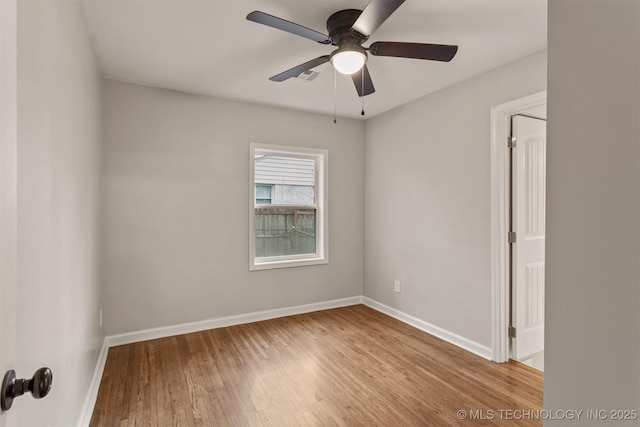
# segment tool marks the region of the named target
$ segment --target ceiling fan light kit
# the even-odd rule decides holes
[[[375,90],[367,65],[368,55],[421,59],[449,62],[455,55],[459,46],[434,44],[395,42],[375,42],[367,48],[362,46],[379,26],[383,24],[405,0],[371,0],[364,10],[351,9],[341,10],[331,15],[327,21],[327,35],[292,22],[258,11],[251,12],[246,16],[248,20],[300,36],[322,44],[337,46],[338,48],[331,53],[311,60],[271,77],[272,81],[281,82],[330,61],[339,73],[351,75],[358,95],[362,97],[372,94]]]
[[[342,74],[351,75],[359,71],[365,64],[367,60],[367,55],[365,50],[359,46],[349,47],[344,48],[342,47],[334,51],[330,56],[330,60],[335,69]]]

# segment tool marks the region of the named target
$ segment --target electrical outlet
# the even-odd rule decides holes
[[[99,311],[99,326],[102,327],[103,325],[103,311],[101,308]]]
[[[394,283],[394,291],[398,293],[402,292],[401,291],[400,285],[400,281],[399,280],[395,280]]]

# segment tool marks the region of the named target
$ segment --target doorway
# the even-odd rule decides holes
[[[538,329],[538,341],[543,344],[543,335],[538,327],[544,316],[544,287],[538,286],[544,283],[544,256],[536,261],[523,262],[520,270],[526,274],[521,277],[520,284],[523,288],[518,295],[517,267],[512,269],[512,261],[517,263],[518,253],[517,247],[512,251],[513,240],[518,241],[518,232],[511,227],[527,223],[512,216],[516,209],[512,209],[511,198],[512,148],[509,147],[512,136],[512,118],[515,116],[539,119],[546,119],[546,91],[545,91],[499,105],[491,109],[491,235],[492,319],[492,361],[503,363],[514,357],[543,370],[543,353],[539,352],[523,354],[532,349],[518,339],[526,336],[532,326]],[[533,234],[530,229],[519,236],[521,242],[535,240],[539,243],[543,234],[538,227]],[[544,177],[539,176],[543,181],[536,181],[538,190],[544,188]],[[518,301],[518,297],[526,296],[530,296],[529,300]],[[521,248],[520,255],[524,255],[527,251]],[[531,145],[521,141],[521,146]],[[520,183],[526,182],[526,178],[521,178]],[[539,135],[531,141],[539,141]],[[521,168],[520,172],[525,172],[525,168]],[[519,313],[517,305],[521,305]],[[512,199],[517,199],[517,193]],[[537,287],[531,286],[535,282]]]

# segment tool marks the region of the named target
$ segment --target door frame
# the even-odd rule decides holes
[[[512,116],[534,107],[546,105],[547,101],[547,92],[543,91],[528,96],[504,103],[491,108],[491,278],[492,310],[492,360],[499,363],[508,362],[510,355],[510,343],[508,335],[510,294],[509,289],[510,266],[509,259],[509,244],[507,240],[507,234],[509,230],[510,183],[509,178],[510,169],[509,152],[507,141],[510,136],[511,128],[510,121]]]

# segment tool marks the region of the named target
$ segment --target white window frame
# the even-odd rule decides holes
[[[328,150],[300,147],[255,143],[250,143],[249,214],[249,271],[328,264],[329,260],[328,251]],[[256,207],[275,206],[273,205],[256,205],[255,200],[255,155],[267,155],[313,159],[316,165],[315,176],[315,206],[298,206],[302,208],[316,207],[316,253],[266,257],[255,258],[255,227],[254,220]],[[295,205],[275,205],[280,206],[295,207]]]

